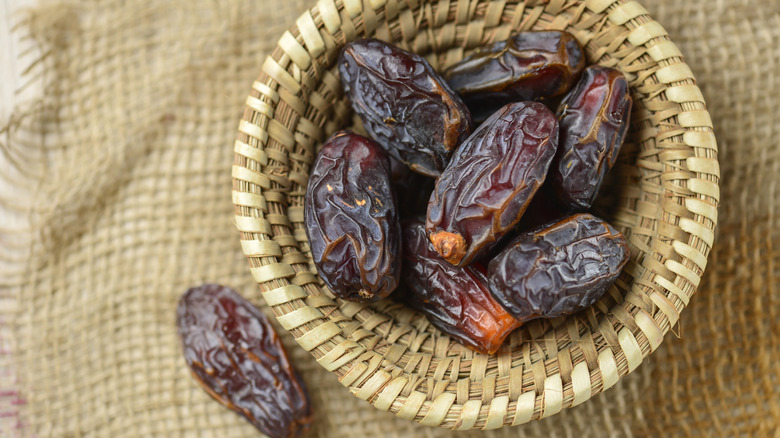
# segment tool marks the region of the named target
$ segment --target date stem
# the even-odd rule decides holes
[[[439,230],[431,233],[429,238],[433,246],[437,253],[450,263],[457,266],[466,254],[466,245],[465,240],[461,234],[444,231]]]

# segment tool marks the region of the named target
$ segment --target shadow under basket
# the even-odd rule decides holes
[[[401,417],[427,425],[458,429],[492,429],[543,418],[584,402],[613,385],[633,370],[662,343],[664,335],[674,326],[700,282],[713,242],[719,198],[719,165],[710,116],[691,72],[665,31],[638,2],[621,0],[496,2],[472,1],[320,0],[283,34],[252,87],[240,125],[232,174],[235,221],[252,274],[281,325],[355,396]],[[425,56],[436,70],[458,61],[478,47],[505,39],[518,30],[566,29],[584,45],[589,62],[623,70],[631,86],[634,105],[630,133],[608,186],[597,211],[624,233],[631,247],[631,258],[615,285],[592,307],[571,317],[530,322],[513,333],[495,356],[482,355],[465,348],[429,324],[424,316],[391,299],[370,305],[335,300],[315,273],[303,222],[303,200],[309,172],[319,146],[335,131],[352,126],[352,112],[340,86],[336,60],[346,42],[370,35]]]

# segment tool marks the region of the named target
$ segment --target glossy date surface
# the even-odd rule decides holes
[[[567,315],[580,311],[593,304],[613,284],[629,257],[629,248],[623,235],[606,222],[589,214],[577,214],[560,221],[521,234],[508,244],[488,265],[488,275],[490,290],[494,298],[512,315],[523,322],[540,317],[549,318]]]
[[[470,348],[483,353],[492,354],[496,352],[510,332],[520,326],[519,322],[512,317],[490,296],[484,272],[473,266],[462,268],[455,267],[440,258],[428,241],[422,219],[405,221],[403,225],[404,255],[404,268],[402,277],[408,289],[405,299],[411,306],[423,312],[432,324]]]
[[[558,125],[554,115],[540,102],[523,102],[507,105],[492,116],[475,131],[453,155],[451,163],[437,181],[428,206],[426,225],[430,239],[438,253],[452,265],[463,266],[480,257],[518,222],[539,187],[543,183],[556,149],[558,133]]]
[[[407,52],[385,42],[372,39],[363,39],[346,44],[339,58],[339,69],[342,84],[355,112],[359,115],[367,132],[394,157],[405,163],[414,171],[432,177],[438,176],[446,166],[453,151],[472,131],[471,116],[462,100],[433,69],[425,59],[416,54]]]
[[[242,415],[263,433],[272,437],[290,437],[299,436],[309,429],[313,419],[308,393],[301,378],[292,367],[285,351],[275,331],[264,314],[233,290],[220,285],[209,284],[189,289],[183,296],[178,304],[176,321],[185,359],[195,380],[213,397],[226,407]]]
[[[615,164],[629,125],[632,103],[627,82],[623,74],[615,69],[599,66],[590,66],[585,70],[576,86],[564,99],[558,109],[558,114],[560,129],[559,148],[550,171],[550,180],[559,199],[567,208],[583,210],[589,208],[597,196],[605,176]]]
[[[585,58],[581,45],[570,33],[558,31],[537,31],[535,32],[520,32],[505,41],[498,42],[475,53],[447,69],[443,74],[450,85],[463,97],[475,120],[483,120],[506,103],[560,96],[572,87],[585,66]]]
[[[307,188],[304,207],[304,220],[314,262],[320,276],[337,297],[353,301],[376,301],[389,295],[397,286],[400,274],[400,250],[401,246],[400,225],[396,204],[391,188],[391,169],[387,153],[372,140],[343,130],[333,135],[323,146],[314,163]]]

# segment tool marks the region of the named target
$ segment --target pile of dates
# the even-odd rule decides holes
[[[369,138],[345,130],[335,134],[322,146],[311,171],[305,201],[304,220],[313,258],[321,278],[339,299],[370,302],[386,298],[403,282],[397,297],[424,313],[434,325],[473,350],[494,354],[510,332],[528,320],[568,315],[592,305],[616,279],[630,256],[626,240],[613,226],[587,212],[596,197],[607,172],[614,166],[628,126],[632,102],[625,77],[617,70],[596,65],[586,67],[584,51],[573,35],[561,31],[523,32],[482,49],[438,74],[423,57],[378,40],[364,39],[347,44],[340,55],[338,67],[344,89]]]

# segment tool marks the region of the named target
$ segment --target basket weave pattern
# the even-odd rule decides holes
[[[663,29],[638,2],[613,0],[500,2],[443,0],[438,2],[380,0],[320,1],[283,34],[253,85],[239,129],[233,169],[233,202],[243,250],[249,260],[251,272],[281,325],[352,393],[379,408],[427,425],[461,429],[491,429],[546,417],[583,402],[608,388],[637,367],[662,341],[697,288],[713,242],[719,198],[717,148],[709,115],[692,73]],[[391,300],[369,305],[334,300],[315,275],[303,223],[303,196],[316,149],[332,133],[351,124],[353,115],[340,87],[335,61],[345,42],[371,35],[426,56],[435,69],[454,63],[479,46],[507,38],[515,30],[564,29],[575,35],[585,47],[590,62],[617,68],[626,74],[633,91],[634,107],[629,141],[624,147],[611,187],[616,200],[606,214],[628,239],[633,256],[617,283],[593,308],[572,317],[533,322],[516,331],[495,356],[471,352],[428,324],[424,317]]]

